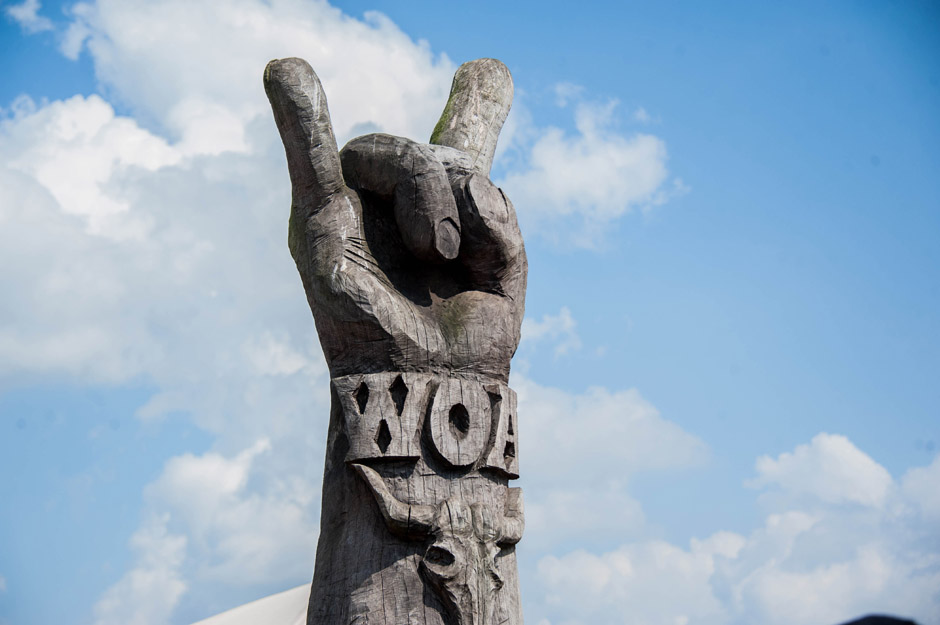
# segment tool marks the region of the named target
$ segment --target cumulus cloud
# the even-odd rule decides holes
[[[933,493],[914,486],[910,490],[890,488],[878,506],[869,498],[847,498],[845,494],[858,492],[852,488],[811,488],[810,483],[842,484],[845,470],[835,463],[819,461],[819,453],[843,454],[857,463],[860,452],[845,438],[824,434],[782,456],[788,469],[789,487],[816,496],[804,509],[790,507],[794,501],[773,500],[781,509],[770,511],[761,527],[746,535],[722,531],[682,547],[659,540],[639,540],[596,552],[574,550],[564,555],[543,557],[537,567],[538,596],[529,604],[531,616],[546,624],[622,623],[627,613],[631,622],[668,625],[679,623],[797,625],[841,622],[866,613],[877,612],[912,617],[925,625],[940,623],[940,551],[932,521],[916,513],[932,503],[938,482],[931,473],[939,462],[907,472],[903,484],[933,484]],[[867,462],[861,464],[876,476],[887,472],[873,461],[875,472]],[[847,500],[861,505],[844,506]]]
[[[124,576],[101,597],[94,607],[95,625],[162,625],[169,622],[170,616],[187,587],[181,576],[180,569],[186,554],[187,541],[185,536],[168,533],[167,528],[168,515],[150,517],[131,539],[131,546],[136,555],[135,565]]]
[[[77,97],[33,110],[25,106],[3,124],[0,221],[0,253],[5,267],[0,284],[21,295],[4,308],[0,345],[4,374],[68,375],[79,381],[121,383],[143,377],[162,390],[141,413],[152,418],[173,411],[193,411],[202,426],[217,432],[224,421],[242,416],[248,439],[255,434],[260,395],[326,375],[309,315],[283,242],[283,221],[270,218],[288,205],[287,189],[271,189],[281,170],[275,139],[255,156],[184,157],[170,144],[119,115],[99,97]],[[267,405],[265,410],[279,416],[289,411],[284,399]]]
[[[336,135],[341,144],[366,126],[389,133],[427,139],[446,100],[455,66],[445,55],[434,56],[425,42],[414,42],[384,15],[370,11],[362,21],[350,17],[325,2],[265,2],[254,0],[232,4],[178,0],[145,1],[104,0],[74,6],[66,52],[75,57],[84,49],[92,56],[98,78],[143,118],[155,121],[179,142],[195,151],[216,151],[232,140],[234,149],[246,149],[243,126],[253,118],[271,116],[261,85],[262,72],[267,60],[292,56],[304,57],[317,71],[329,98]]]
[[[522,218],[541,230],[548,226],[567,233],[576,245],[593,247],[603,240],[604,227],[634,209],[648,209],[666,202],[669,198],[686,190],[680,179],[669,179],[665,142],[653,135],[640,132],[627,137],[616,128],[617,101],[598,104],[579,99],[577,87],[565,84],[555,88],[559,103],[566,106],[574,99],[575,133],[568,133],[556,127],[549,127],[530,134],[533,143],[528,147],[522,166],[506,174],[500,183],[507,191],[518,209]]]
[[[602,387],[590,387],[585,392],[576,394],[541,385],[525,377],[513,377],[512,383],[519,396],[520,419],[533,418],[533,428],[525,434],[524,442],[536,454],[544,454],[545,466],[539,466],[538,475],[554,480],[582,463],[582,470],[604,472],[607,468],[601,463],[585,463],[591,455],[615,459],[621,471],[617,479],[625,479],[637,470],[662,469],[696,465],[706,460],[709,454],[704,443],[674,423],[666,420],[636,389],[612,391]]]
[[[583,86],[568,82],[561,82],[554,85],[553,89],[556,97],[556,102],[558,106],[563,107],[567,106],[571,102],[577,100],[583,97],[584,90]]]
[[[877,507],[883,506],[892,486],[892,479],[889,473],[866,454],[853,445],[845,436],[820,433],[808,444],[798,446],[793,452],[783,453],[776,460],[764,455],[756,462],[757,478],[750,483],[755,486],[775,485],[790,493],[811,495],[829,503],[839,503],[848,502]]]
[[[633,119],[638,122],[643,124],[647,124],[653,122],[651,115],[647,112],[645,108],[639,107],[634,111],[633,115]]]
[[[181,153],[162,139],[139,127],[135,121],[125,117],[117,117],[111,105],[98,96],[76,96],[64,101],[56,101],[38,110],[30,100],[20,100],[14,108],[14,116],[1,124],[5,140],[2,154],[8,168],[27,174],[51,193],[63,213],[85,217],[88,230],[91,234],[106,234],[114,238],[135,235],[139,238],[146,234],[145,224],[139,222],[133,232],[127,232],[127,222],[114,218],[129,211],[131,198],[110,183],[136,169],[151,173],[181,160]]]
[[[916,509],[929,521],[940,521],[940,456],[937,456],[930,465],[909,470],[902,479],[902,488],[906,499],[916,503]]]
[[[584,393],[572,393],[539,384],[522,375],[514,375],[511,381],[519,398],[520,461],[525,477],[527,528],[526,549],[548,549],[572,539],[590,536],[592,541],[599,542],[637,533],[646,526],[642,508],[628,492],[629,479],[638,473],[696,466],[708,460],[708,449],[702,441],[666,419],[634,389],[613,391],[598,387],[589,388]]]
[[[543,342],[552,342],[554,346],[554,354],[556,358],[569,352],[580,349],[582,345],[581,340],[577,332],[577,324],[570,311],[567,307],[562,307],[557,315],[544,314],[540,320],[534,320],[528,317],[523,321],[522,330],[522,349]]]
[[[147,488],[146,497],[152,508],[170,511],[177,526],[185,531],[190,541],[195,567],[194,578],[238,585],[269,583],[288,583],[309,573],[316,542],[314,531],[319,493],[318,483],[295,473],[269,474],[270,468],[260,465],[259,460],[273,452],[272,444],[266,439],[262,439],[231,457],[212,452],[197,456],[188,454],[171,459],[158,479]],[[263,488],[249,488],[250,479],[263,480]]]
[[[651,625],[682,625],[692,623],[721,623],[727,619],[726,608],[710,589],[709,580],[715,571],[716,561],[735,556],[742,547],[743,537],[723,532],[703,541],[695,541],[687,551],[660,540],[626,545],[598,556],[581,550],[560,557],[548,556],[538,563],[538,576],[546,590],[541,598],[551,609],[553,622],[569,625],[581,624],[622,623],[627,614],[629,622]]]
[[[159,477],[145,489],[146,522],[131,540],[137,563],[101,597],[95,608],[98,625],[114,623],[138,623],[152,625],[174,621],[174,612],[186,598],[192,604],[203,604],[212,600],[204,595],[206,587],[288,586],[308,577],[315,553],[319,483],[266,462],[283,449],[275,449],[268,439],[260,439],[248,447],[229,456],[211,451],[200,455],[186,454],[169,459]],[[191,590],[195,597],[186,597]]]
[[[4,11],[6,15],[16,21],[24,31],[31,34],[39,32],[51,30],[54,28],[52,22],[47,18],[38,14],[41,7],[39,0],[25,0],[21,3],[7,6]]]

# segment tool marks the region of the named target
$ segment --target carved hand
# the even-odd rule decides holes
[[[507,381],[511,358],[518,344],[524,305],[527,262],[514,210],[508,199],[488,178],[498,133],[511,105],[512,85],[508,70],[499,61],[483,59],[462,65],[456,75],[448,103],[429,145],[378,133],[356,138],[338,153],[323,89],[311,67],[302,59],[290,58],[269,62],[264,75],[265,88],[286,150],[293,194],[289,227],[289,247],[299,270],[332,376],[383,371],[432,371],[474,374]]]

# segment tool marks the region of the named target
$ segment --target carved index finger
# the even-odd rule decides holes
[[[508,68],[501,62],[495,59],[483,58],[463,64],[456,72],[447,104],[432,134],[430,143],[452,147],[467,153],[471,156],[475,171],[488,177],[500,132],[511,107],[513,96],[513,82]]]
[[[328,110],[327,101],[318,77],[307,62],[297,57],[270,61],[264,71],[264,84],[286,152],[293,191],[292,221],[299,218],[301,224],[313,213],[321,209],[332,196],[345,189],[339,156]]]

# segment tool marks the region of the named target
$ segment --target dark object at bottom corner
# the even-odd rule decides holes
[[[917,625],[917,623],[911,620],[882,615],[869,615],[847,622],[840,624],[843,625]]]

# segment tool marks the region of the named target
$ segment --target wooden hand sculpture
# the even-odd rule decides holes
[[[324,94],[315,72],[301,58],[272,61],[265,70],[265,85],[287,153],[293,192],[289,234],[290,248],[302,278],[332,375],[381,371],[453,371],[507,380],[511,356],[517,347],[523,313],[527,265],[522,241],[512,204],[488,178],[497,136],[511,104],[512,85],[508,70],[499,62],[488,58],[467,64],[459,69],[448,105],[429,145],[378,133],[354,139],[338,153]]]
[[[332,405],[321,513],[321,529],[307,625],[334,625],[352,623],[481,625],[522,622],[514,546],[523,533],[522,493],[507,482],[518,477],[516,399],[507,385],[511,358],[518,344],[524,308],[527,262],[514,210],[508,199],[488,178],[498,136],[512,101],[512,80],[504,64],[488,58],[460,66],[445,109],[428,145],[381,133],[355,138],[338,152],[323,91],[316,74],[303,59],[272,60],[265,70],[264,83],[286,151],[293,192],[288,242],[300,274],[331,374]]]

